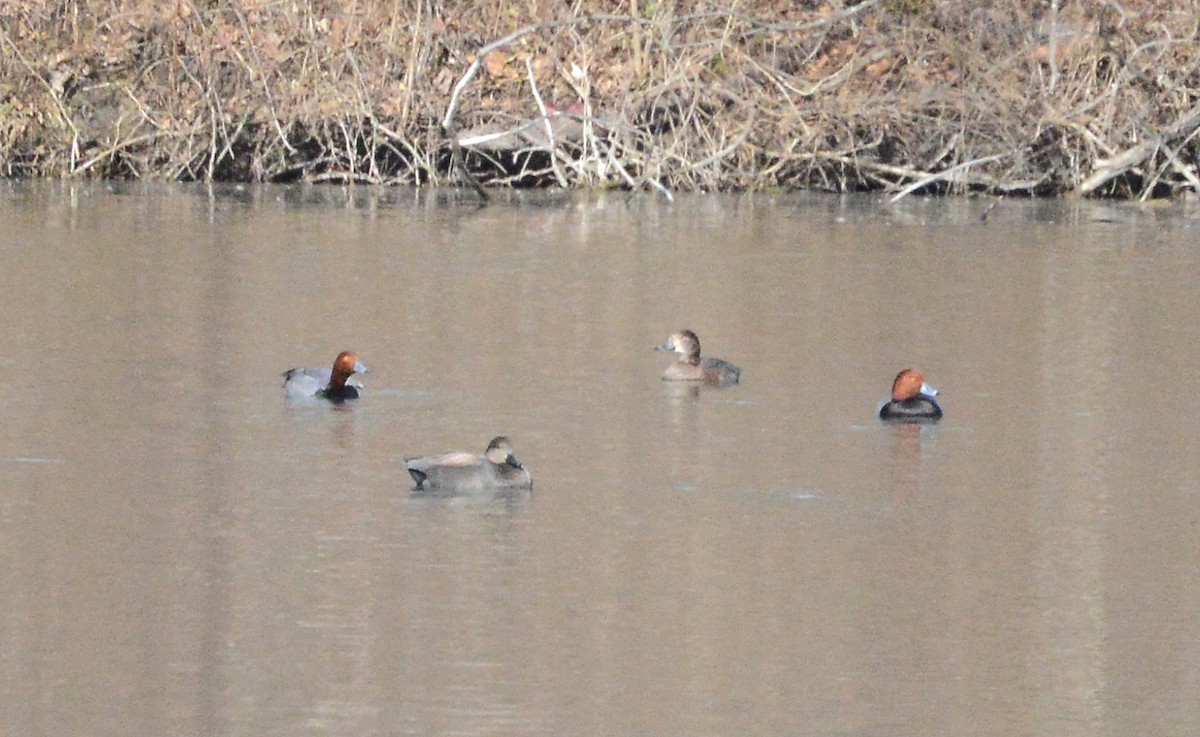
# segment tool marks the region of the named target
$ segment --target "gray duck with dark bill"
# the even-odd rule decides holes
[[[497,436],[490,441],[483,456],[464,452],[453,452],[438,456],[415,457],[404,460],[406,468],[416,483],[416,489],[424,489],[452,491],[477,491],[481,490],[531,488],[532,482],[530,474],[512,453],[512,446],[507,437]]]

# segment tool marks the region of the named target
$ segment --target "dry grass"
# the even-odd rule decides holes
[[[1145,198],[1198,189],[1200,24],[1189,1],[918,0],[693,2],[504,0],[496,4],[402,0],[387,3],[308,0],[106,0],[0,0],[0,172],[3,176],[118,177],[194,180],[450,184],[465,176],[492,184],[651,188],[663,191],[774,188],[1044,194],[1076,193]],[[485,142],[457,149],[460,137]]]

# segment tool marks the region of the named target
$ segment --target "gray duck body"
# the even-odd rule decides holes
[[[436,456],[414,457],[405,460],[405,467],[414,480],[417,489],[425,489],[458,492],[532,488],[531,475],[513,454],[510,441],[505,436],[497,436],[491,440],[484,454],[478,455],[465,452],[454,452]]]

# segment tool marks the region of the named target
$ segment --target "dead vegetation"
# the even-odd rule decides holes
[[[670,191],[780,188],[937,193],[1081,194],[1147,198],[1199,190],[1200,20],[1190,2],[1138,0],[981,0],[811,0],[558,2],[549,0],[347,2],[327,0],[0,0],[0,175],[286,182],[290,181],[441,185],[470,181],[490,185],[635,188]]]

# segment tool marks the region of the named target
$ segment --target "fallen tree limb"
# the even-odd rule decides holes
[[[1157,151],[1164,144],[1168,144],[1180,137],[1189,134],[1200,126],[1200,104],[1191,109],[1173,124],[1158,135],[1153,136],[1109,159],[1099,159],[1092,175],[1088,177],[1076,188],[1075,193],[1079,195],[1085,195],[1095,190],[1107,182],[1122,175],[1131,169],[1140,165]]]
[[[998,160],[1014,152],[1005,153],[982,157],[961,163],[937,173],[928,175],[916,181],[902,189],[887,202],[893,204],[914,191],[933,183],[953,177],[959,172],[972,166]]]

